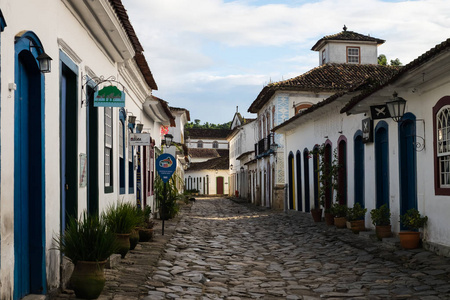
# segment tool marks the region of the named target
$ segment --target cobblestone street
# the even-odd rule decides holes
[[[356,235],[347,229],[337,229],[312,221],[310,214],[295,212],[276,212],[246,204],[240,204],[224,198],[200,198],[188,209],[184,209],[177,224],[168,222],[168,234],[164,241],[156,239],[156,244],[146,243],[127,255],[117,269],[107,271],[108,279],[107,286],[100,299],[297,299],[420,299],[425,300],[450,299],[450,259],[438,256],[423,249],[404,251],[371,239],[368,234]],[[58,299],[74,297],[66,294]],[[158,260],[158,253],[162,253],[162,258]]]

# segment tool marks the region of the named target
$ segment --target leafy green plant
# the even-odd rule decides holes
[[[371,215],[372,222],[374,226],[386,226],[391,224],[390,218],[391,216],[390,210],[386,204],[381,205],[378,209],[372,209],[370,213]]]
[[[104,221],[96,216],[88,215],[85,210],[79,220],[70,216],[67,227],[63,235],[60,235],[54,239],[57,245],[57,249],[61,251],[69,259],[76,265],[78,261],[104,261],[117,250],[116,238],[113,232],[108,227]]]
[[[334,215],[336,217],[346,217],[348,209],[346,205],[343,205],[336,202],[336,203],[333,204],[330,210],[330,213]]]
[[[159,207],[160,211],[161,218],[166,220],[175,217],[179,210],[179,204],[176,202],[179,198],[179,193],[177,187],[176,182],[179,178],[174,174],[165,185],[162,180],[158,175],[155,179],[155,191],[157,206]]]
[[[417,209],[413,208],[410,208],[405,214],[401,215],[400,216],[400,222],[402,225],[410,230],[417,230],[424,227],[428,221],[428,217],[424,216],[422,217],[420,213]]]
[[[367,208],[361,208],[363,207],[359,204],[361,203],[355,203],[353,207],[352,208],[348,208],[347,213],[347,220],[349,221],[353,221],[365,219],[364,218],[367,211]]]
[[[116,204],[113,204],[108,207],[103,214],[103,218],[105,219],[107,225],[113,233],[124,234],[132,233],[131,232],[139,223],[140,219],[136,215],[136,211],[134,207],[131,203],[121,202],[118,201]]]

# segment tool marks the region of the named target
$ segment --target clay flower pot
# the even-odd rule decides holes
[[[379,240],[382,240],[382,238],[387,238],[392,236],[391,227],[391,225],[377,225],[375,229],[376,229],[376,235]]]
[[[130,248],[130,234],[122,234],[116,233],[117,249],[116,254],[120,254],[122,259],[123,258],[124,258],[128,252]]]
[[[325,220],[327,225],[330,226],[334,225],[334,215],[330,213],[325,213]]]
[[[320,222],[322,218],[322,209],[312,209],[311,212],[311,214],[313,218],[314,222]]]
[[[365,224],[364,220],[357,220],[353,221],[350,221],[351,227],[352,232],[355,233],[359,233],[361,231],[365,231]]]
[[[415,249],[419,247],[420,241],[420,232],[409,231],[405,231],[403,232],[399,232],[399,236],[400,242],[401,247],[405,249]]]
[[[104,268],[106,261],[99,262],[83,261],[78,261],[76,264],[70,280],[77,298],[86,299],[97,299],[100,295],[104,287],[106,279],[105,280]]]
[[[337,228],[346,228],[346,218],[344,217],[335,217],[334,219],[334,223]]]

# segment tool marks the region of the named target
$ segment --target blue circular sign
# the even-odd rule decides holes
[[[165,184],[168,180],[169,180],[175,171],[176,169],[176,162],[175,158],[171,154],[165,153],[159,156],[156,160],[156,169],[159,175]]]

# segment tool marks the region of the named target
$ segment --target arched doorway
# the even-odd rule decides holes
[[[362,132],[363,131],[359,130],[354,134],[354,191],[355,203],[359,203],[363,208],[365,207],[364,190],[364,176],[365,172],[364,155],[364,146]]]
[[[417,209],[417,200],[416,157],[415,138],[416,134],[415,117],[412,113],[406,113],[399,124],[399,151],[400,183],[400,214],[404,214],[408,209],[415,208]]]
[[[376,188],[376,207],[378,208],[384,204],[386,204],[389,208],[389,153],[388,149],[389,145],[388,140],[388,125],[385,121],[380,121],[377,125],[375,129],[375,156]]]
[[[322,171],[329,175],[331,171],[332,155],[332,149],[331,142],[327,141],[325,144],[324,151],[324,171]],[[333,190],[332,183],[328,182],[324,184],[327,188],[325,191],[325,204],[324,202],[325,209],[331,208],[332,203],[333,199],[332,200]]]
[[[297,203],[298,211],[302,211],[303,209],[302,189],[302,184],[301,179],[302,181],[301,170],[301,155],[299,149],[296,154],[296,170],[297,180],[296,178],[297,186]]]
[[[16,36],[15,51],[15,81],[17,85],[17,90],[15,94],[14,139],[14,258],[14,299],[19,299],[30,293],[46,294],[45,232],[45,117],[44,75],[40,73],[36,57],[43,51],[38,51],[36,47],[29,47],[33,45],[43,48],[41,43],[35,34],[31,32],[26,32],[20,36]]]
[[[305,148],[303,152],[304,168],[304,185],[305,205],[305,212],[310,212],[310,190],[309,165],[309,153],[308,149]]]
[[[342,205],[347,205],[347,149],[347,144],[345,136],[340,136],[338,143],[338,163],[339,167],[338,172],[338,183],[339,203]]]
[[[288,158],[288,173],[289,199],[289,204],[288,208],[291,209],[295,209],[295,200],[294,202],[295,196],[295,191],[294,172],[294,156],[292,152],[290,152]]]

